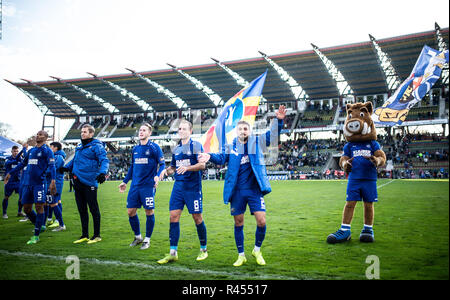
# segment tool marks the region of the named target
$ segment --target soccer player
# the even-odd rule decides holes
[[[81,237],[73,242],[77,244],[87,241],[88,245],[102,240],[100,234],[101,217],[97,197],[98,183],[102,184],[106,180],[106,176],[109,166],[109,161],[107,157],[105,148],[100,140],[94,138],[95,128],[89,124],[84,124],[81,128],[81,142],[76,146],[74,158],[59,170],[62,171],[69,171],[73,174],[74,182],[75,199],[80,216],[82,231]],[[93,219],[94,231],[93,237],[89,240],[89,221],[88,206]]]
[[[59,171],[60,168],[64,166],[64,160],[66,156],[65,152],[62,149],[61,143],[57,142],[50,143],[50,147],[55,157],[55,167],[57,171],[56,174],[56,188],[57,192],[54,196],[47,192],[47,200],[48,208],[52,210],[55,214],[56,222],[50,225],[48,229],[55,228],[51,231],[57,232],[62,231],[67,229],[63,221],[62,212],[61,196],[63,188],[64,180],[64,173]]]
[[[26,216],[22,211],[22,204],[20,200],[20,174],[18,173],[10,179],[8,183],[4,188],[4,198],[2,202],[3,214],[3,218],[8,219],[7,210],[9,198],[13,193],[19,194],[18,207],[18,216]],[[5,164],[5,173],[8,173],[12,169],[16,167],[22,160],[21,153],[25,151],[25,147],[19,154],[19,146],[14,145],[11,150],[11,156],[7,157]]]
[[[169,231],[170,245],[170,253],[157,262],[161,265],[169,262],[178,260],[177,248],[180,235],[180,226],[179,221],[185,204],[196,225],[199,241],[200,239],[200,252],[196,261],[202,261],[208,257],[207,248],[207,233],[205,224],[202,215],[202,187],[201,183],[202,177],[202,172],[205,168],[205,164],[198,161],[197,155],[203,151],[202,145],[198,142],[191,140],[192,128],[192,124],[186,120],[181,120],[178,130],[178,135],[180,139],[178,146],[174,149],[170,166],[161,173],[160,177],[161,181],[165,176],[174,174],[175,180],[171,195],[169,204],[170,216],[170,227]]]
[[[51,180],[49,188],[52,195],[56,194],[56,186],[55,182],[56,172],[54,165],[54,157],[53,153],[45,143],[48,138],[48,133],[43,130],[37,131],[36,140],[36,146],[27,152],[27,154],[22,162],[18,164],[16,168],[12,169],[5,177],[5,184],[7,184],[10,178],[14,176],[26,166],[27,168],[27,175],[23,183],[24,185],[22,189],[22,204],[23,202],[25,212],[30,220],[35,224],[35,231],[34,236],[26,244],[36,244],[39,240],[39,235],[41,231],[41,227],[45,224],[44,205],[46,199],[45,182],[46,170],[49,168],[51,176]],[[37,215],[31,209],[34,202]]]
[[[251,214],[255,216],[257,226],[255,236],[255,244],[252,254],[260,266],[266,264],[260,249],[266,233],[266,210],[263,196],[271,192],[270,184],[268,179],[262,151],[263,145],[269,146],[275,134],[279,135],[283,126],[283,120],[287,114],[284,106],[280,105],[279,109],[275,112],[278,121],[276,134],[273,129],[269,130],[265,135],[259,136],[251,135],[251,129],[249,123],[245,121],[239,121],[237,125],[237,138],[234,139],[232,145],[226,145],[221,153],[216,154],[210,153],[203,153],[199,155],[199,162],[206,162],[210,161],[214,164],[223,165],[228,162],[228,169],[225,180],[223,193],[224,203],[226,204],[230,203],[231,214],[234,218],[234,231],[235,241],[238,252],[238,258],[233,265],[237,267],[242,265],[247,262],[244,250],[244,235],[243,231],[244,223],[244,214],[248,204]]]
[[[125,192],[127,183],[132,180],[131,186],[127,198],[127,206],[130,225],[135,235],[133,242],[129,245],[132,247],[142,243],[141,250],[149,248],[151,236],[154,228],[155,220],[154,212],[155,204],[155,194],[159,179],[159,177],[165,166],[165,160],[161,148],[156,144],[149,140],[152,133],[152,125],[145,123],[139,128],[139,144],[132,149],[132,162],[127,174],[123,181],[119,186],[119,190],[121,193]],[[144,207],[146,215],[146,232],[145,239],[142,238],[140,230],[140,223],[136,210],[141,207]]]

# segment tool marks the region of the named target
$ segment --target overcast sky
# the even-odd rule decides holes
[[[177,66],[186,66],[211,63],[210,56],[225,61],[255,57],[259,57],[258,49],[270,55],[311,49],[310,42],[322,48],[369,40],[368,33],[379,39],[401,35],[432,30],[436,21],[442,28],[449,26],[449,0],[419,1],[388,0],[366,1],[362,0],[292,1],[241,0],[213,1],[177,1],[55,0],[3,0],[3,30],[0,42],[0,78],[19,82],[21,77],[34,81],[50,80],[49,75],[64,78],[88,77],[86,71],[102,75],[127,73],[126,68],[142,71],[166,69],[168,62]],[[10,137],[24,140],[42,127],[42,114],[24,94],[4,80],[0,80],[0,121],[11,125]],[[57,121],[57,136],[63,137],[71,123]]]

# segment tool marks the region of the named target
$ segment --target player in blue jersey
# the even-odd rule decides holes
[[[20,200],[20,174],[17,174],[11,178],[8,183],[4,188],[4,198],[2,202],[3,214],[3,218],[6,219],[8,218],[7,211],[8,204],[10,196],[14,193],[19,194],[18,207],[18,216],[25,216],[22,211],[22,204]],[[21,154],[26,150],[22,150],[19,154],[19,147],[15,145],[11,150],[11,156],[6,158],[5,167],[5,173],[8,173],[12,169],[16,167],[22,160]]]
[[[251,131],[250,124],[245,121],[239,121],[236,128],[238,137],[234,139],[232,145],[226,145],[222,152],[217,154],[209,153],[204,153],[199,155],[200,162],[206,162],[210,161],[221,166],[228,162],[228,169],[225,180],[223,196],[225,205],[230,203],[231,214],[234,218],[235,225],[234,230],[235,240],[238,253],[238,258],[233,265],[236,266],[241,266],[247,261],[244,250],[244,235],[243,231],[244,223],[244,214],[248,204],[251,214],[255,216],[257,226],[255,236],[255,244],[252,254],[260,266],[266,264],[260,249],[266,233],[266,209],[263,196],[271,192],[270,184],[267,177],[267,173],[264,161],[263,152],[264,146],[269,146],[279,135],[281,131],[286,113],[285,107],[281,104],[279,108],[276,112],[277,121],[277,129],[272,128],[265,135],[259,136],[251,135]]]
[[[205,223],[202,216],[203,206],[202,183],[201,185],[202,176],[202,172],[205,168],[205,164],[198,161],[197,155],[203,151],[202,145],[198,142],[191,140],[192,128],[192,124],[186,120],[182,120],[179,125],[178,134],[180,141],[173,151],[171,165],[161,173],[160,177],[161,181],[165,176],[174,174],[175,182],[172,191],[169,204],[170,216],[170,227],[169,231],[170,247],[170,253],[157,262],[161,265],[169,262],[178,260],[178,256],[177,252],[180,233],[180,226],[179,221],[185,204],[196,225],[198,235],[200,242],[200,252],[196,261],[201,261],[207,258],[207,233]]]
[[[135,235],[134,239],[130,246],[135,246],[142,243],[141,250],[149,248],[151,236],[154,228],[155,220],[154,212],[155,206],[155,193],[159,180],[159,176],[164,169],[165,165],[164,157],[161,148],[156,144],[149,140],[152,132],[152,125],[145,123],[139,128],[139,144],[132,149],[132,158],[131,165],[126,176],[123,181],[119,186],[119,190],[121,193],[125,192],[127,183],[132,180],[129,192],[127,198],[127,206],[130,225]],[[145,239],[142,238],[140,230],[140,224],[137,211],[141,206],[144,207],[146,215],[146,232]]]
[[[56,221],[52,224],[50,224],[49,229],[55,228],[51,230],[56,232],[66,230],[66,227],[63,221],[62,212],[61,196],[63,188],[64,180],[64,173],[59,171],[60,168],[64,166],[64,160],[66,156],[65,152],[62,149],[61,143],[57,142],[50,143],[50,147],[55,157],[56,179],[56,194],[52,195],[47,189],[47,211],[46,216],[49,210],[55,213]],[[49,173],[51,172],[47,172],[47,184],[49,184]]]
[[[26,244],[36,244],[39,240],[39,235],[41,231],[41,227],[45,224],[44,205],[46,199],[45,182],[46,170],[50,167],[51,179],[49,187],[52,195],[56,194],[56,182],[55,184],[56,171],[54,165],[54,156],[52,151],[45,143],[49,137],[46,131],[39,130],[36,136],[36,146],[27,152],[23,162],[19,163],[16,168],[12,169],[5,177],[5,184],[7,184],[10,178],[14,176],[26,166],[27,168],[27,174],[26,179],[23,183],[22,200],[25,212],[31,221],[35,223],[35,231],[34,235]],[[37,215],[35,215],[31,208],[34,202]]]

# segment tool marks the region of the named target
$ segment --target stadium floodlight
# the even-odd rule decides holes
[[[170,99],[177,107],[178,109],[187,108],[187,106],[186,102],[171,91],[163,86],[152,80],[146,77],[145,77],[138,73],[133,70],[126,68],[126,70],[130,71],[134,76],[140,79],[154,87],[157,91],[159,93],[164,95]]]
[[[4,79],[4,80],[18,88],[21,92],[25,94],[38,108],[43,114],[44,115],[45,115],[49,112],[53,113],[52,112],[52,111],[37,98],[30,93],[20,87],[16,85],[12,82],[6,79]]]
[[[237,73],[232,70],[224,64],[218,60],[214,58],[211,57],[211,58],[216,64],[230,75],[236,82],[239,86],[245,87],[249,85],[249,84],[250,83]],[[262,95],[261,97],[262,103],[267,103],[267,99],[265,99]]]
[[[62,96],[55,92],[44,87],[38,85],[29,80],[25,79],[20,79],[35,87],[43,91],[54,98],[57,101],[65,103],[68,106],[79,115],[82,114],[87,114],[85,110],[70,100]]]
[[[288,85],[296,100],[301,99],[308,99],[309,97],[300,84],[298,84],[296,80],[285,70],[271,59],[270,60],[269,56],[264,53],[260,51],[258,51],[263,57],[273,68],[278,74],[283,81]]]
[[[96,79],[106,84],[111,87],[115,90],[119,92],[122,96],[126,97],[132,101],[136,104],[145,112],[149,111],[153,111],[153,107],[144,100],[143,100],[131,92],[120,86],[103,78],[102,77],[92,73],[87,72],[87,74],[88,74],[92,76]]]
[[[328,72],[335,81],[336,83],[337,89],[338,87],[339,96],[345,96],[350,94],[354,94],[353,90],[352,89],[347,81],[339,70],[334,64],[331,60],[330,60],[321,52],[317,46],[311,43],[313,49],[322,61]]]
[[[215,106],[218,106],[223,105],[224,102],[221,97],[217,94],[210,88],[199,80],[192,76],[179,69],[175,66],[168,63],[166,64],[173,68],[173,70],[177,72],[193,83],[196,88],[201,91],[213,102]]]
[[[78,86],[59,78],[52,76],[50,76],[50,77],[67,86],[83,94],[84,94],[87,99],[91,99],[97,102],[103,107],[111,113],[116,113],[120,111],[115,107],[115,106],[110,103],[106,102],[105,100],[98,96]]]
[[[448,46],[443,37],[441,33],[441,29],[437,22],[435,22],[435,33],[438,45],[439,51],[443,52],[444,51],[448,49]],[[442,69],[442,82],[446,85],[450,84],[449,83],[449,67],[448,63],[445,63]]]
[[[372,43],[372,47],[376,54],[378,62],[383,72],[385,79],[386,84],[389,91],[393,91],[397,89],[397,87],[402,83],[394,67],[390,58],[381,48],[378,44],[375,38],[369,33],[369,37]]]

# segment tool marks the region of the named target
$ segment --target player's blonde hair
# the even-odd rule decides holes
[[[182,119],[180,122],[180,126],[182,123],[187,124],[188,124],[189,128],[189,130],[192,130],[193,128],[193,126],[191,122],[185,119]]]

